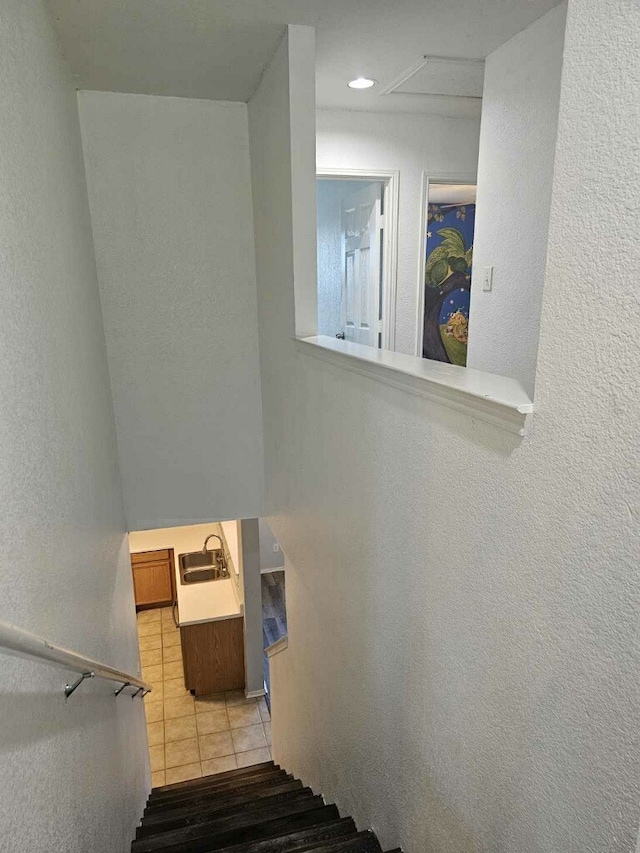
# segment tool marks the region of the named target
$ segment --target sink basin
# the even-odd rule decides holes
[[[180,573],[180,580],[182,585],[229,578],[223,553],[221,549],[214,549],[205,551],[198,551],[179,555]]]

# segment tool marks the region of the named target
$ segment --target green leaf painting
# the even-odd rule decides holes
[[[429,204],[427,219],[427,255],[425,267],[424,319],[423,324],[422,349],[423,357],[462,367],[466,366],[469,329],[471,274],[475,218],[475,204]]]
[[[425,270],[425,279],[427,286],[435,288],[440,287],[453,273],[463,272],[472,265],[472,246],[467,249],[463,235],[457,228],[445,227],[436,232],[442,239],[442,243],[431,251],[427,259]]]

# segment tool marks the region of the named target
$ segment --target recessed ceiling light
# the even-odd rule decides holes
[[[347,83],[349,88],[356,89],[367,89],[372,87],[377,83],[374,79],[363,77],[359,77]]]

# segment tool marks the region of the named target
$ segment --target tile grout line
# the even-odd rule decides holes
[[[162,698],[156,701],[162,704],[162,716],[160,720],[162,732],[162,743],[154,746],[162,746],[164,769],[153,772],[161,774],[166,779],[167,772],[177,773],[181,768],[197,766],[198,777],[205,776],[203,762],[214,761],[224,762],[224,759],[232,759],[236,767],[245,765],[238,765],[238,758],[251,752],[265,750],[271,759],[271,745],[268,741],[265,725],[270,723],[270,719],[265,720],[259,702],[252,700],[245,701],[244,696],[239,702],[229,702],[229,694],[237,691],[231,691],[224,695],[224,707],[227,727],[211,732],[201,732],[198,724],[199,714],[195,703],[191,712],[174,717],[166,718],[166,702],[181,696],[166,697],[164,688],[167,683],[179,681],[181,678],[166,679],[165,665],[181,661],[181,653],[172,661],[165,661],[165,651],[171,648],[176,648],[176,644],[165,646],[165,637],[173,633],[173,625],[167,621],[170,630],[164,630],[164,622],[162,615],[156,620],[149,620],[138,624],[157,624],[159,631],[143,636],[159,636],[161,663],[151,665],[160,667],[161,680],[155,683],[162,686]],[[166,748],[168,744],[194,740],[197,752],[198,760],[191,763],[168,768],[166,764]],[[232,752],[224,756],[215,756],[210,759],[203,758],[201,739],[210,734],[220,734],[227,731],[231,739]],[[249,749],[237,751],[232,732],[260,725],[263,744],[259,746],[253,746]],[[166,736],[167,722],[187,718],[195,718],[195,737],[179,738],[167,741]],[[258,709],[259,720],[255,718],[243,725],[231,727],[229,708],[252,705]],[[189,778],[180,774],[179,779]],[[200,714],[211,713],[202,710]]]

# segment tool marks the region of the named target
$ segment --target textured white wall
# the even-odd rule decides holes
[[[397,298],[396,313],[396,351],[415,355],[418,303],[418,272],[421,250],[420,220],[422,197],[422,173],[460,175],[476,174],[478,155],[479,123],[473,119],[458,119],[434,116],[376,114],[357,112],[320,110],[317,114],[317,167],[400,171],[399,198]]]
[[[259,278],[259,314],[264,400],[278,399],[265,422],[270,520],[286,554],[289,649],[272,660],[274,750],[277,761],[380,833],[384,850],[399,844],[409,853],[559,853],[629,853],[636,841],[639,795],[637,614],[640,607],[637,444],[639,356],[637,338],[602,319],[619,317],[626,331],[637,323],[633,279],[639,262],[634,204],[639,195],[637,137],[628,125],[638,93],[640,16],[635,0],[572,0],[540,346],[533,436],[523,441],[456,412],[297,352],[291,338],[292,277],[287,252],[268,253],[275,222],[291,222],[291,201],[272,193],[271,165],[286,174],[282,125],[289,119],[284,61],[264,77],[258,96],[272,110],[255,117],[254,200]],[[613,243],[593,239],[602,230],[603,215]],[[630,259],[611,275],[612,256]]]
[[[308,62],[315,52],[315,32],[309,27],[289,26],[248,105],[260,347],[260,375],[270,392],[263,397],[263,422],[270,424],[264,433],[265,449],[265,497],[271,489],[275,494],[288,488],[289,475],[279,464],[282,455],[286,456],[289,439],[289,425],[281,412],[291,406],[290,389],[278,376],[283,360],[291,350],[289,345],[299,328],[294,312],[294,298],[308,306],[302,322],[311,324],[315,334],[316,304],[315,132],[314,66]],[[301,270],[297,277],[305,286],[294,296],[293,283],[295,265]],[[295,231],[293,222],[293,196],[300,210]],[[288,76],[291,62],[300,67],[298,76]],[[304,258],[300,255],[304,245],[314,247]],[[293,108],[296,113],[296,128],[292,127],[290,117]],[[305,232],[302,241],[297,241],[297,231]],[[272,288],[275,281],[281,282],[281,288]]]
[[[3,119],[0,129],[0,299],[0,546],[0,617],[88,655],[133,672],[139,669],[132,585],[119,480],[114,427],[89,218],[75,89],[60,56],[44,3],[39,0],[5,0],[0,13],[0,97]],[[100,681],[85,683],[66,704],[61,690],[69,674],[34,662],[0,656],[0,761],[1,765],[0,800],[1,850],[74,853],[128,851],[150,784],[142,703],[125,698],[115,701],[112,684]]]
[[[284,556],[281,548],[274,552],[274,546],[279,545],[266,519],[260,518],[259,523],[260,555],[260,571],[270,571],[276,569],[280,569],[284,567]]]
[[[88,186],[128,524],[132,530],[260,515],[263,474],[255,278],[247,117],[245,104],[81,91],[79,101]]]
[[[520,380],[533,398],[552,189],[554,157],[557,133],[566,9],[566,3],[562,3],[490,55],[486,63],[480,143],[468,360],[468,366]],[[482,271],[488,266],[494,266],[493,291],[482,291]]]

